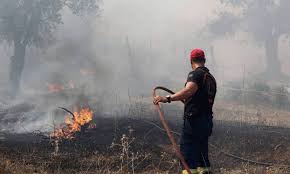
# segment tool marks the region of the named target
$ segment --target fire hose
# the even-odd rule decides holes
[[[181,163],[186,171],[189,173],[187,174],[192,174],[189,167],[180,151],[180,150],[173,136],[173,134],[166,121],[164,115],[164,113],[162,112],[159,104],[157,104],[158,105],[155,105],[157,111],[158,111],[160,118],[160,119],[165,130],[172,144],[174,149],[175,149],[176,154],[181,162]],[[159,86],[155,88],[154,87],[153,93],[153,97],[157,96],[156,95],[156,91],[158,90],[162,90],[167,92],[171,94],[175,94],[176,93],[164,87]],[[182,102],[184,103],[185,102],[181,101]]]
[[[190,168],[189,167],[180,151],[180,150],[173,136],[173,134],[180,135],[180,133],[174,132],[170,129],[165,119],[164,114],[161,110],[159,103],[158,105],[155,105],[160,117],[160,119],[164,128],[164,129],[161,128],[157,125],[153,123],[149,123],[149,124],[153,124],[156,127],[166,132],[175,150],[176,154],[180,160],[185,170],[190,174],[191,174]],[[290,165],[280,164],[269,163],[265,162],[261,162],[244,158],[239,156],[234,155],[230,153],[220,150],[217,146],[210,143],[209,144],[209,145],[216,149],[217,149],[222,153],[229,157],[237,159],[244,162],[251,163],[256,165],[267,166],[278,166],[290,168]],[[156,95],[156,91],[158,90],[162,90],[167,92],[171,94],[175,94],[176,93],[164,87],[159,86],[153,89],[153,97],[157,96]],[[180,101],[183,103],[184,103],[184,101]]]

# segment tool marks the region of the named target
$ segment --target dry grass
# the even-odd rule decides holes
[[[149,103],[131,103],[129,114],[130,118],[135,116],[142,117],[142,120],[123,118],[118,119],[106,118],[97,118],[96,123],[96,129],[86,132],[77,139],[70,141],[64,141],[60,143],[59,153],[55,155],[55,149],[50,141],[36,138],[36,135],[26,135],[22,137],[11,135],[11,139],[0,140],[0,174],[64,174],[68,173],[75,174],[164,174],[176,174],[180,167],[171,147],[165,134],[151,125],[144,123],[144,117],[147,118],[155,114],[154,110],[148,111]],[[211,142],[219,147],[219,149],[210,149],[210,156],[215,174],[285,174],[290,173],[288,168],[277,166],[268,167],[264,166],[259,166],[240,161],[226,156],[218,150],[222,150],[248,159],[266,162],[272,162],[276,164],[290,164],[290,144],[289,129],[278,128],[274,126],[281,125],[281,120],[286,124],[290,123],[288,116],[290,114],[285,112],[261,108],[259,109],[220,103],[217,103],[216,115],[215,118],[223,122],[217,121]],[[166,113],[167,119],[173,119],[170,126],[173,130],[179,131],[182,119],[175,114],[181,114],[181,108],[174,112],[171,106],[170,112]],[[150,120],[157,124],[160,122],[156,116],[156,120]],[[263,117],[259,117],[258,110]],[[275,127],[268,127],[265,125],[271,125]],[[223,120],[232,121],[234,122],[227,122]]]

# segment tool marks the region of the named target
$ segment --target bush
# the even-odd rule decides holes
[[[219,89],[217,94],[220,95],[221,95],[221,97],[228,101],[241,101],[243,91],[242,93],[242,87],[240,83],[238,82],[229,82],[226,86],[226,88],[220,90]],[[220,94],[221,90],[224,93]]]
[[[245,99],[246,103],[255,104],[266,104],[271,103],[270,87],[264,82],[254,82],[254,83],[249,85],[248,89],[245,94]]]
[[[280,109],[288,109],[288,107],[290,103],[289,98],[289,94],[287,90],[283,86],[279,86],[274,89],[275,93],[274,94],[274,100],[273,98],[276,107]]]

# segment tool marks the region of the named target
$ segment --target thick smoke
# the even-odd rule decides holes
[[[44,50],[30,48],[26,56],[26,62],[21,84],[21,94],[14,100],[10,100],[6,94],[8,90],[8,65],[12,52],[10,47],[3,43],[1,49],[0,79],[1,89],[1,95],[0,106],[3,111],[9,109],[11,113],[0,118],[9,122],[15,122],[12,110],[24,108],[28,111],[17,116],[18,122],[10,125],[4,124],[0,125],[2,129],[11,129],[17,132],[23,132],[50,128],[54,121],[62,120],[61,115],[56,108],[60,106],[70,107],[77,103],[82,97],[89,98],[90,106],[94,108],[99,112],[110,114],[118,109],[120,103],[127,105],[129,95],[150,97],[152,88],[157,85],[162,85],[177,89],[183,86],[187,73],[191,70],[188,58],[191,48],[200,47],[207,51],[208,63],[214,69],[220,84],[229,81],[242,78],[244,69],[248,72],[262,72],[265,65],[263,61],[264,54],[262,48],[257,45],[249,35],[243,33],[239,33],[232,37],[226,37],[209,43],[206,38],[197,37],[203,32],[210,20],[215,18],[215,11],[219,9],[220,4],[210,0],[200,0],[196,1],[188,0],[183,1],[165,0],[143,0],[139,1],[125,0],[106,0],[102,6],[103,10],[98,17],[77,17],[64,10],[64,24],[57,29],[56,42]],[[286,57],[290,55],[287,51],[288,47],[285,43],[280,43],[281,57],[283,57],[283,72],[288,73],[287,68],[290,62]],[[66,90],[65,94],[59,95],[52,95],[48,90],[48,85],[54,83],[61,84]],[[213,52],[210,52],[210,46],[213,46]]]

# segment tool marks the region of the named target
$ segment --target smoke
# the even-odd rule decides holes
[[[166,0],[141,0],[137,1],[127,0],[106,0],[102,7],[103,11],[96,17],[77,17],[64,10],[64,23],[57,30],[55,43],[44,50],[30,48],[26,56],[26,63],[22,79],[22,92],[16,100],[1,101],[2,110],[11,110],[27,102],[30,109],[19,116],[4,114],[2,120],[8,120],[14,117],[18,118],[17,124],[8,125],[0,124],[2,128],[19,132],[50,129],[54,121],[62,120],[63,112],[58,112],[56,108],[60,106],[70,107],[77,103],[84,96],[88,98],[90,106],[103,113],[112,113],[120,107],[115,103],[127,105],[129,95],[150,97],[152,88],[157,85],[162,85],[170,88],[181,89],[185,81],[187,73],[191,70],[188,59],[188,55],[192,48],[201,47],[207,51],[208,64],[217,68],[215,72],[220,84],[229,81],[241,78],[245,67],[247,72],[261,72],[266,65],[262,63],[264,55],[262,48],[255,44],[250,35],[239,33],[232,37],[225,37],[210,43],[204,38],[198,38],[198,33],[202,32],[211,19],[216,17],[215,12],[221,5],[215,1],[207,0],[186,0],[182,1]],[[1,50],[0,80],[2,97],[5,93],[7,86],[9,57],[13,54],[8,46],[2,45]],[[66,90],[65,94],[57,95],[51,94],[48,90],[49,84],[61,84]],[[281,57],[289,56],[286,44],[280,45]],[[283,58],[283,69],[286,73],[290,62]],[[209,49],[210,45],[214,45],[214,55],[210,54]],[[213,65],[213,56],[217,64]]]

